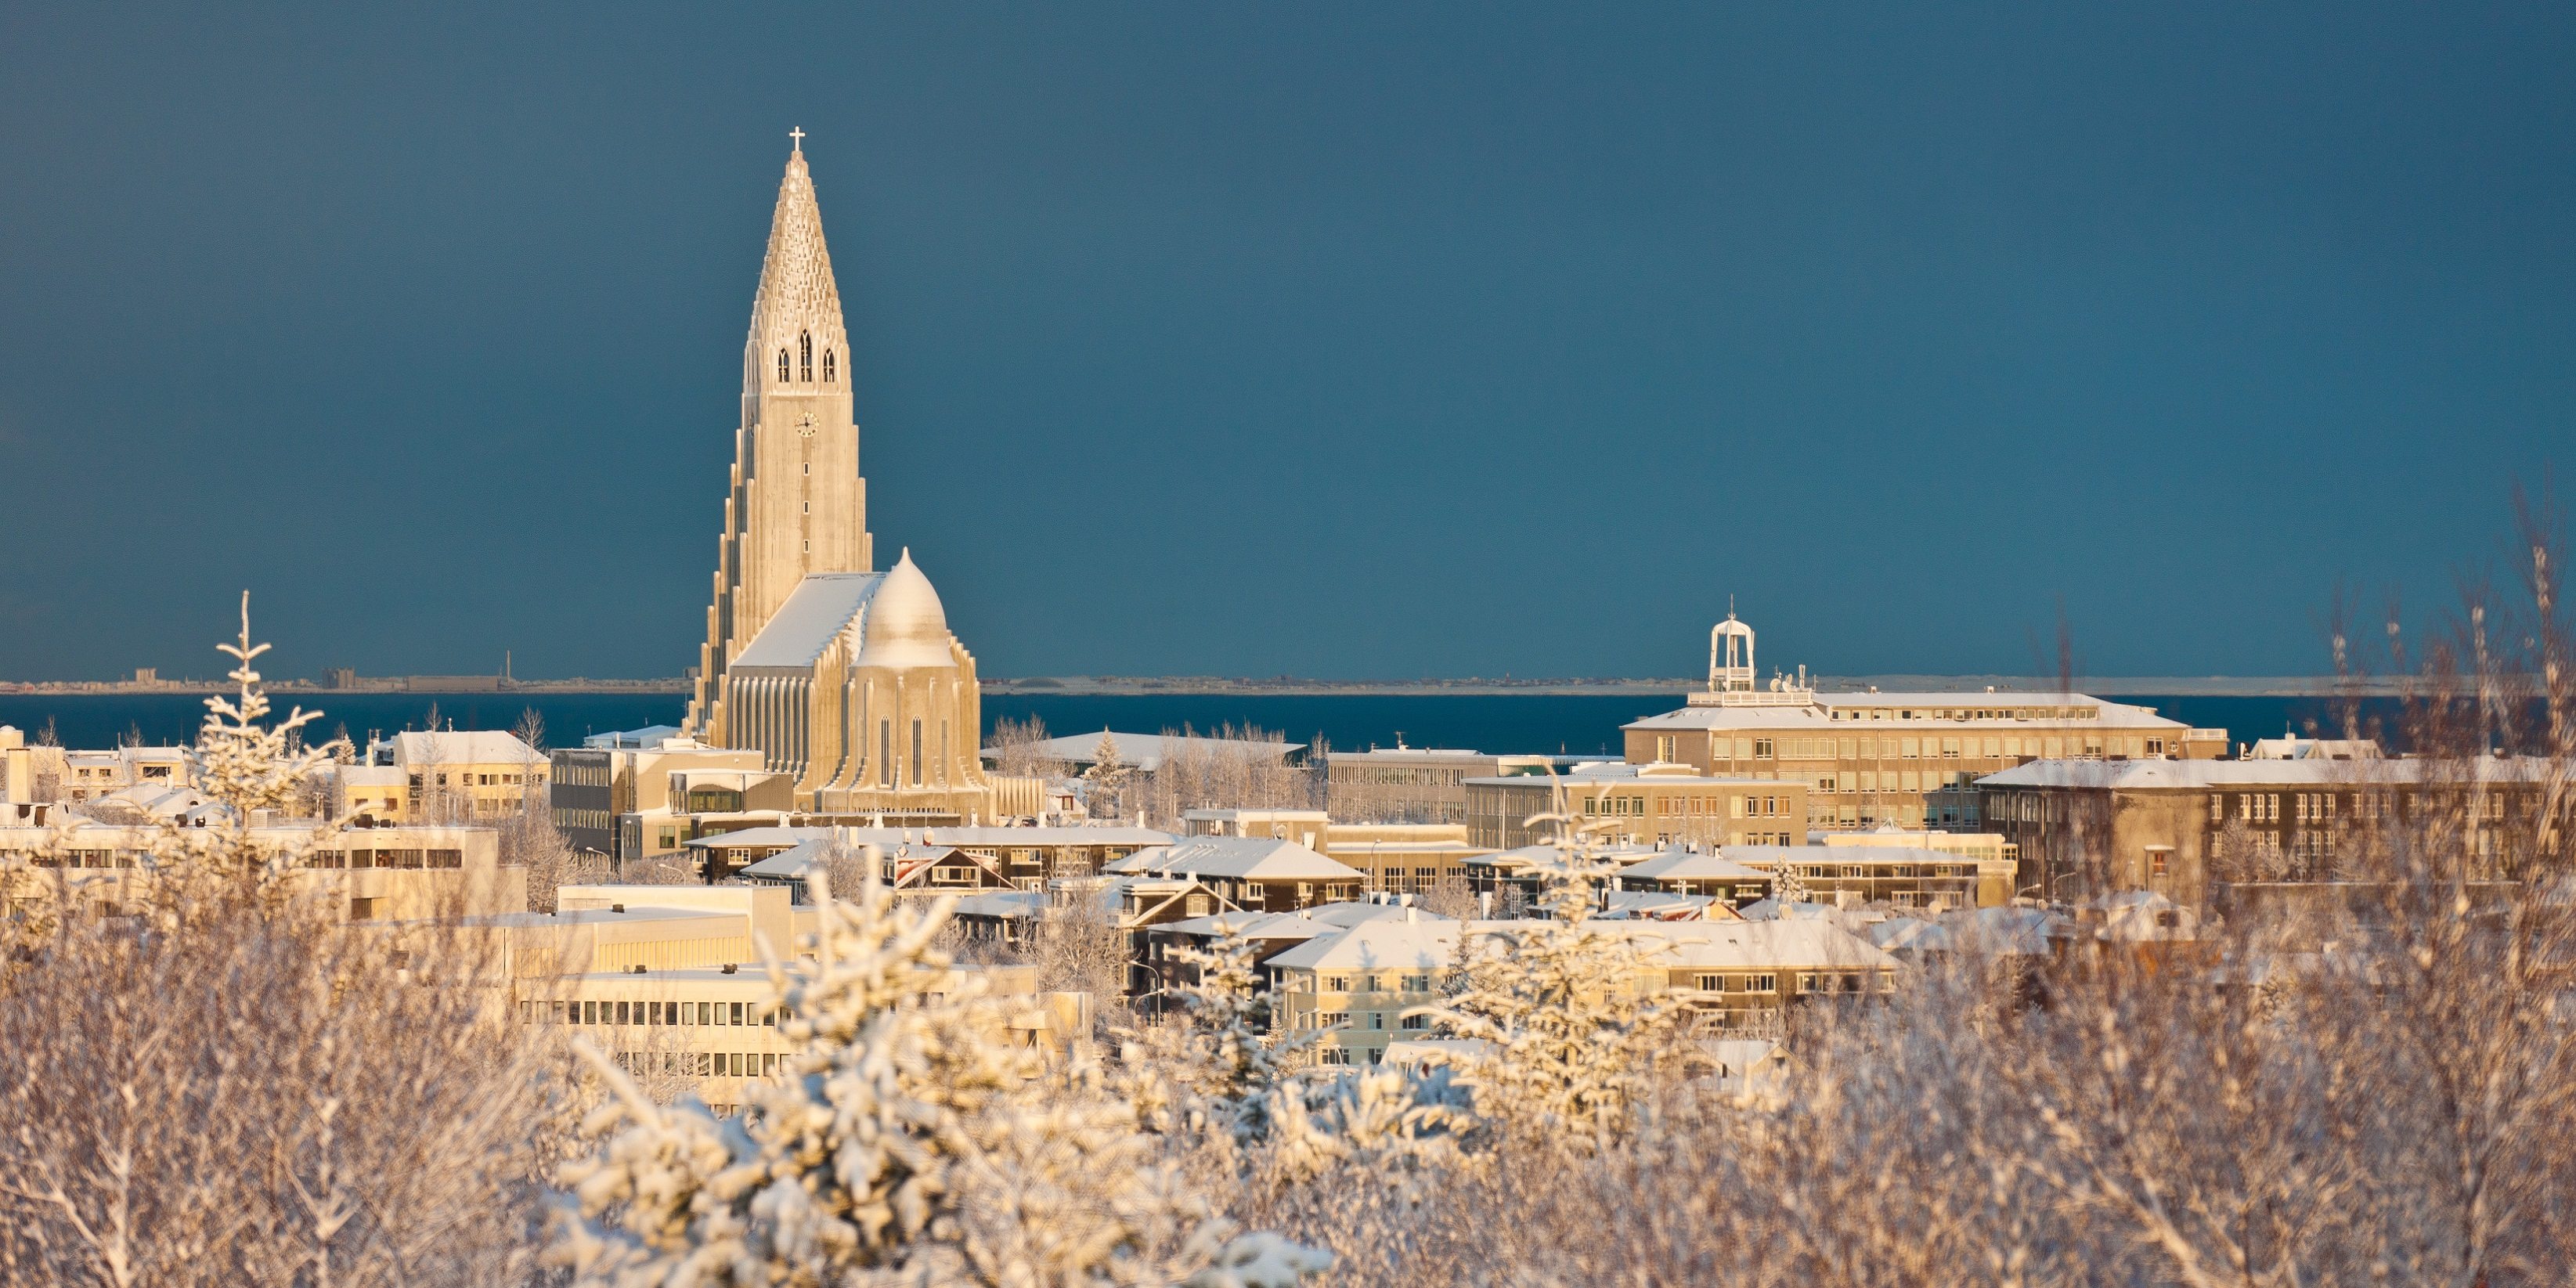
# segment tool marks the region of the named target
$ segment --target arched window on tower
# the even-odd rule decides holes
[[[824,383],[835,383],[836,374],[835,353],[827,348],[823,356],[822,370]]]
[[[813,350],[810,333],[802,333],[800,337],[800,379],[805,383],[812,383],[814,379],[813,364]]]
[[[780,383],[787,383],[790,379],[790,359],[788,350],[783,348],[778,351],[777,364],[777,377]]]

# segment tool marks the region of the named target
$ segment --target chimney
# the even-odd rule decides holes
[[[1405,919],[1406,924],[1414,924],[1418,920],[1415,907],[1409,902],[1404,905]]]

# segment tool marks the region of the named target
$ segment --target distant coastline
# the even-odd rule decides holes
[[[1700,678],[1484,678],[1393,680],[1325,680],[1281,676],[1261,679],[1203,676],[1044,676],[984,679],[980,687],[987,695],[1158,696],[1616,696],[1672,695],[1704,686]],[[1889,675],[1840,677],[1817,675],[1812,682],[1825,691],[1880,690],[1936,693],[2049,692],[2065,687],[2091,694],[2149,694],[2208,697],[2396,696],[2398,681],[2375,678],[2353,681],[2307,676],[2078,677],[2068,686],[2055,677],[1983,675]],[[280,695],[381,694],[660,695],[688,693],[686,678],[523,680],[470,676],[363,677],[350,684],[327,685],[308,680],[281,680],[270,687]],[[0,694],[37,695],[207,694],[230,687],[221,681],[188,679],[139,681],[0,681]]]

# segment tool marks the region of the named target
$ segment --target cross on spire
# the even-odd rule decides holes
[[[799,126],[790,130],[793,151],[801,152],[801,139],[806,135]]]

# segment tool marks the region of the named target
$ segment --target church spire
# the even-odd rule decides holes
[[[791,132],[792,147],[779,192],[752,315],[745,355],[745,398],[757,399],[763,390],[836,391],[848,388],[848,352],[843,317],[807,162],[801,150],[802,128]]]

